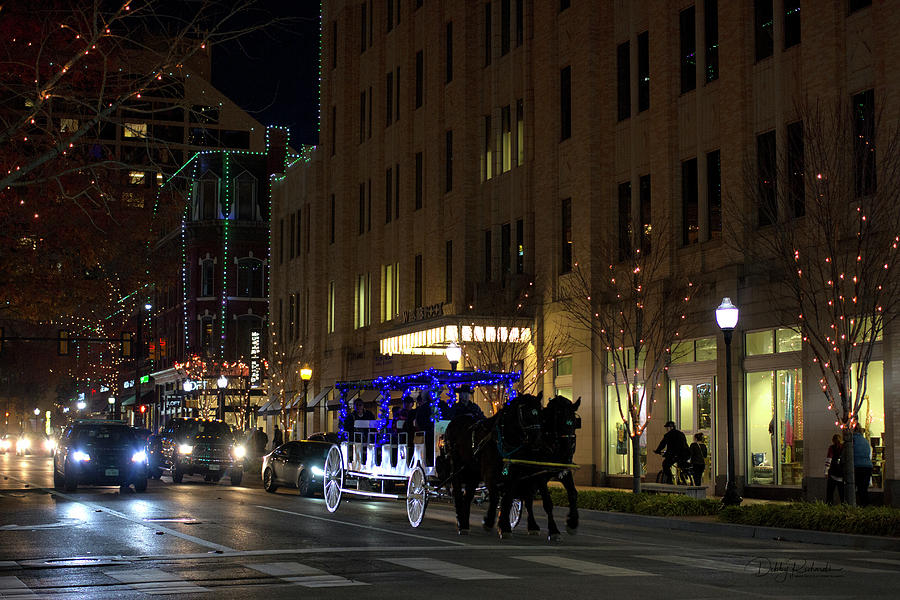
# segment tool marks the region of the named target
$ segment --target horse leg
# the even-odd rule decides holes
[[[574,479],[571,471],[566,471],[561,478],[561,482],[566,491],[569,506],[569,510],[566,522],[567,533],[571,534],[575,534],[579,524],[579,516],[577,504],[577,498],[578,494],[574,483]]]
[[[452,488],[454,504],[457,520],[458,535],[467,535],[469,528],[469,517],[468,504],[464,495],[462,487],[462,477],[455,475],[452,479]]]
[[[482,522],[482,526],[485,531],[491,531],[493,528],[499,501],[498,494],[497,484],[485,482],[488,493],[488,507]]]
[[[553,517],[553,504],[549,490],[545,480],[540,487],[540,491],[543,507],[547,516],[548,524],[548,541],[558,541],[560,537],[560,533]]]
[[[509,517],[514,496],[512,487],[508,487],[501,496],[500,503],[499,514],[497,518],[499,535],[501,539],[503,539],[511,536],[511,528],[509,520]]]
[[[529,535],[536,535],[540,532],[540,528],[534,517],[533,502],[534,497],[533,490],[529,489],[525,490],[521,498],[524,508],[527,514],[527,530]]]

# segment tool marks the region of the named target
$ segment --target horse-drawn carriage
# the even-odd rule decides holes
[[[530,514],[530,500],[536,490],[507,485],[501,502],[493,471],[508,483],[531,478],[536,474],[566,472],[571,482],[571,452],[558,461],[553,454],[518,454],[517,449],[538,440],[525,438],[531,435],[540,436],[541,401],[539,396],[517,395],[514,387],[521,373],[429,369],[412,374],[353,381],[340,381],[334,384],[340,395],[340,441],[329,450],[324,467],[324,494],[327,511],[333,512],[338,509],[343,494],[377,498],[406,499],[408,521],[414,528],[420,525],[430,498],[440,495],[442,489],[452,484],[460,534],[468,530],[468,509],[478,486],[489,498],[488,519],[492,522],[499,501],[501,510],[501,532],[517,525],[523,504],[514,494],[522,495],[529,510],[529,530],[536,526]],[[461,388],[482,388],[486,386],[503,389],[507,402],[496,417],[482,421],[463,417],[448,419]],[[420,418],[416,427],[402,419],[392,418],[391,400],[418,396],[429,417],[423,427]],[[367,392],[376,394],[378,407],[376,419],[352,419],[350,401]],[[570,428],[564,441],[574,450],[575,411],[578,405],[563,399],[568,406]],[[486,456],[499,459],[498,467],[485,476],[480,465]],[[570,491],[570,527],[577,525],[577,512],[573,522],[575,486],[563,482]],[[463,465],[460,449],[479,460],[479,464]],[[549,510],[549,495],[544,484],[544,507]],[[548,422],[554,430],[560,421],[552,415]],[[488,432],[485,437],[477,437],[479,428]],[[462,523],[460,502],[465,502]],[[509,453],[510,444],[519,446]]]

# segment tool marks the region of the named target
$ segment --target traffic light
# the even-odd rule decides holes
[[[59,330],[58,335],[58,355],[64,356],[69,354],[69,340],[70,332],[66,330]]]
[[[121,356],[124,358],[131,358],[133,355],[133,336],[131,332],[121,332]]]
[[[142,414],[146,413],[147,409],[147,406],[143,404],[139,406],[139,412]]]

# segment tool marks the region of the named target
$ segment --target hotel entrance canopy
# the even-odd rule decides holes
[[[443,316],[437,318],[403,324],[386,332],[379,341],[379,350],[382,355],[443,355],[451,341],[461,345],[468,343],[531,343],[531,318],[496,317],[477,317]]]

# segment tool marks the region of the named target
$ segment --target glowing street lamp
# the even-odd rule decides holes
[[[224,375],[220,375],[216,382],[219,391],[218,406],[218,418],[223,421],[225,420],[225,411],[224,392],[228,385],[228,378]]]
[[[731,344],[733,331],[737,324],[739,311],[737,307],[732,304],[731,299],[727,297],[722,300],[720,305],[716,310],[716,320],[724,335],[726,354],[726,408],[727,430],[727,480],[723,504],[727,506],[738,505],[742,502],[742,498],[737,491],[735,481],[735,475],[733,407]]]
[[[462,352],[461,349],[455,341],[452,341],[446,349],[445,354],[447,359],[451,366],[451,370],[455,371],[460,360]]]
[[[307,435],[307,416],[306,411],[308,403],[308,390],[309,382],[312,376],[313,371],[308,365],[304,365],[300,371],[300,376],[303,383],[303,400],[302,411],[300,417],[302,420],[302,439],[306,439]]]

